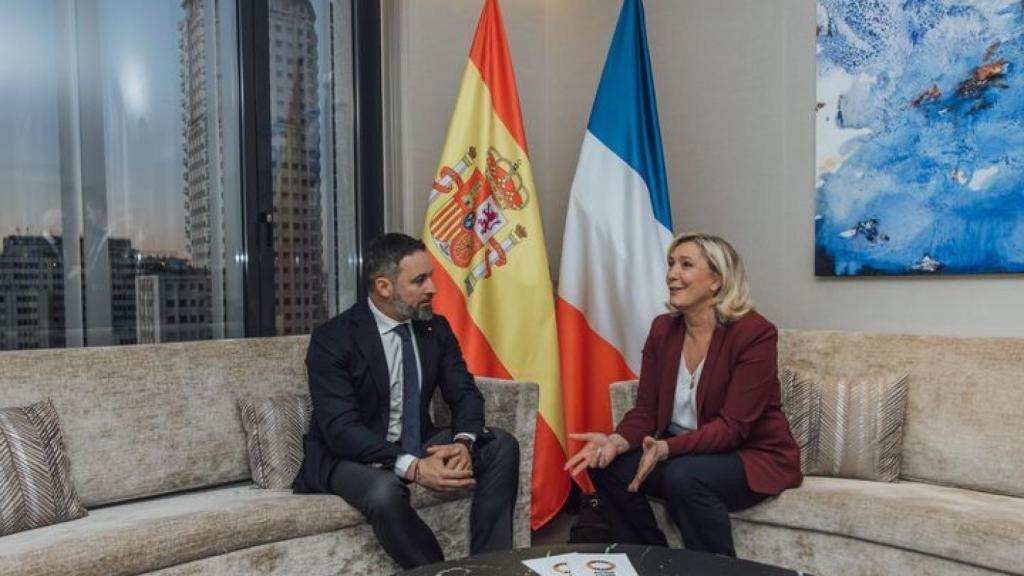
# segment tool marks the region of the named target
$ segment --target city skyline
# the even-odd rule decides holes
[[[244,318],[243,295],[237,55],[234,4],[217,0],[184,0],[165,3],[158,18],[154,5],[138,6],[127,0],[87,0],[73,5],[21,3],[13,14],[26,17],[28,37],[14,39],[50,45],[46,58],[73,51],[71,60],[49,62],[0,60],[0,105],[0,126],[15,136],[0,143],[0,192],[8,209],[0,213],[0,239],[17,252],[0,255],[0,336],[9,340],[1,347],[62,347],[54,331],[67,335],[67,345],[122,344],[240,336]],[[334,251],[325,244],[334,204],[322,197],[333,182],[333,171],[323,172],[323,154],[332,155],[331,134],[329,32],[318,31],[318,9],[327,15],[328,0],[270,0],[271,173],[274,195],[274,309],[277,334],[305,334],[328,317],[328,262]],[[62,46],[56,29],[73,25],[74,47]],[[161,34],[145,29],[150,17],[164,24]],[[60,213],[63,206],[76,211],[77,224]]]
[[[217,322],[210,315],[210,273],[192,266],[186,259],[142,255],[126,238],[109,238],[106,245],[109,256],[111,288],[110,301],[111,317],[109,326],[99,326],[100,337],[113,339],[100,343],[118,345],[210,339]],[[91,266],[65,268],[62,236],[17,235],[0,238],[0,350],[64,347],[74,333],[85,345],[89,345],[89,334],[96,334],[95,329],[81,330],[67,325],[66,276],[83,284]]]
[[[144,254],[190,257],[183,197],[186,187],[182,166],[185,159],[182,114],[183,101],[179,27],[186,17],[185,3],[178,1],[138,3],[131,0],[97,0],[102,83],[108,220],[110,235],[130,239]],[[61,234],[60,157],[58,114],[58,16],[53,2],[3,0],[6,18],[0,21],[0,54],[19,54],[19,58],[0,58],[0,132],[8,136],[0,140],[0,195],[6,208],[0,212],[0,237],[15,234]],[[327,13],[324,2],[311,2],[314,23]],[[322,36],[317,38],[317,54],[324,54],[330,41]]]
[[[143,253],[186,256],[182,200],[180,70],[178,58],[178,23],[185,14],[179,2],[139,3],[128,0],[105,0],[96,3],[99,21],[109,230],[111,235],[130,239]],[[20,233],[61,233],[60,170],[61,165],[58,130],[58,16],[53,2],[8,2],[4,10],[6,17],[0,24],[0,54],[19,54],[19,58],[0,58],[0,133],[7,135],[0,143],[0,194],[6,207],[0,214],[0,236]]]

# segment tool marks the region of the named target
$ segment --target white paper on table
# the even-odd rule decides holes
[[[569,560],[569,566],[573,576],[638,576],[627,555],[622,553],[616,554],[589,554],[579,553]]]
[[[572,574],[569,563],[573,557],[577,556],[577,553],[568,553],[521,561],[523,564],[541,576],[567,576]]]

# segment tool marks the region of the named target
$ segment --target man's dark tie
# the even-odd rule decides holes
[[[420,410],[420,385],[415,353],[411,337],[410,324],[399,324],[394,330],[400,337],[402,342],[403,388],[401,439],[401,446],[404,452],[417,456],[422,456],[421,445]]]

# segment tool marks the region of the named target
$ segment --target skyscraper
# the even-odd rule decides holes
[[[183,5],[186,15],[179,25],[179,40],[181,64],[181,85],[183,108],[184,177],[185,189],[185,229],[188,252],[194,267],[209,269],[211,261],[211,235],[213,231],[210,210],[214,199],[211,194],[217,183],[211,183],[208,169],[210,150],[207,135],[209,124],[209,108],[219,106],[219,97],[209,98],[206,73],[208,54],[204,4],[213,0],[184,0]],[[214,127],[219,132],[219,125]]]
[[[140,275],[135,278],[135,294],[137,313],[137,339],[140,344],[189,341],[210,339],[212,335],[209,319],[210,309],[210,276],[201,270],[197,270],[182,259],[162,257],[147,257],[142,260]]]
[[[328,316],[324,274],[320,179],[321,156],[320,143],[316,13],[310,0],[269,0],[271,150],[274,197],[274,293],[276,333],[281,334],[305,334]],[[223,24],[218,17],[220,0],[182,0],[185,16],[179,26],[182,73],[185,190],[184,199],[186,235],[192,266],[210,271],[214,323],[225,316],[226,298],[232,294],[231,261],[240,252],[229,247],[233,237],[226,227],[233,215],[226,208],[239,192],[224,183],[233,173],[225,164],[231,157],[224,137],[235,133],[225,127],[231,116],[225,112],[223,87],[227,73],[224,58],[231,47],[221,45]],[[220,337],[214,324],[214,337]]]
[[[300,334],[310,332],[313,327],[326,319],[327,309],[324,274],[320,179],[320,113],[317,87],[318,75],[318,55],[315,12],[310,0],[270,0],[270,68],[272,147],[272,173],[274,182],[275,322],[277,334]]]
[[[63,239],[59,236],[12,235],[3,239],[3,250],[0,254],[0,349],[27,349],[65,347],[66,341],[65,273],[84,286],[88,267],[66,267],[63,258]],[[130,240],[121,238],[109,238],[106,243],[108,257],[110,264],[110,301],[111,319],[109,344],[122,345],[136,343],[136,322],[135,277],[138,273],[141,259],[139,251],[133,248]],[[86,297],[82,302],[83,310],[90,305]],[[87,335],[82,344],[90,345]]]
[[[108,242],[108,250],[111,273],[110,291],[111,327],[114,345],[137,344],[136,327],[135,277],[139,274],[141,258],[140,252],[133,248],[130,239],[110,238]],[[88,298],[84,305],[88,307]]]
[[[211,313],[207,321],[212,325],[212,338],[239,337],[243,335],[242,263],[244,254],[242,248],[237,54],[234,3],[220,0],[181,0],[185,16],[179,24],[179,42],[181,70],[185,232],[188,253],[193,267],[209,274]]]
[[[64,292],[61,237],[47,236],[17,236],[4,237],[2,251],[0,255],[0,350],[65,347]]]

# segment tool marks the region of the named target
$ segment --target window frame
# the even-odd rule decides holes
[[[241,179],[244,261],[244,281],[245,337],[276,337],[274,297],[273,189],[271,147],[271,99],[275,97],[270,88],[270,25],[268,0],[237,0],[241,131]],[[354,112],[356,233],[359,262],[366,243],[384,231],[382,62],[381,57],[381,0],[350,0],[352,19]],[[357,277],[358,298],[365,298],[362,279]]]

